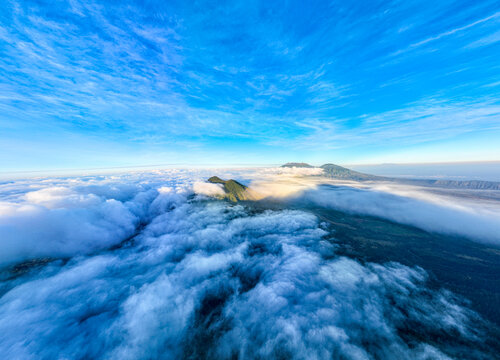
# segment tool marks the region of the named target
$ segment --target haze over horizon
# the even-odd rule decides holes
[[[391,163],[369,164],[337,164],[350,169],[373,175],[419,179],[477,180],[500,182],[500,161],[477,161],[479,162],[417,163]],[[206,163],[198,165],[178,163],[174,164],[149,164],[134,166],[101,167],[91,168],[70,168],[35,170],[7,171],[0,171],[0,181],[9,181],[34,177],[72,177],[86,175],[98,175],[121,174],[129,172],[154,171],[159,171],[167,169],[211,169],[215,171],[219,169],[243,169],[279,167],[284,164],[214,164]],[[314,166],[320,166],[323,164],[310,164]]]
[[[126,6],[112,1],[58,1],[49,3],[29,0],[6,0],[0,15],[0,167],[3,172],[114,167],[172,163],[207,164],[278,164],[305,159],[312,163],[385,163],[477,161],[500,160],[500,65],[500,14],[497,1],[441,1],[430,6],[423,1],[354,3],[292,2],[286,4],[234,2],[230,4],[175,2],[168,3],[133,1]]]

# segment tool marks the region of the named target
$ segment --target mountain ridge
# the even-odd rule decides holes
[[[207,181],[211,183],[218,184],[222,184],[225,195],[224,197],[233,202],[244,201],[251,200],[251,196],[248,192],[248,187],[244,185],[233,179],[225,180],[222,179],[217,176],[211,176]]]
[[[283,168],[290,168],[294,167],[301,168],[313,168],[315,167],[307,163],[301,162],[290,162],[280,166]]]
[[[331,163],[328,163],[318,167],[324,169],[324,175],[327,177],[337,179],[357,181],[388,181],[403,184],[421,186],[459,189],[482,190],[500,190],[500,182],[480,180],[457,180],[435,179],[423,179],[399,178],[379,176],[360,172]],[[280,167],[306,167],[314,168],[314,166],[304,163],[289,162]]]

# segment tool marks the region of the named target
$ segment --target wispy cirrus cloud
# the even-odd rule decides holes
[[[500,11],[493,14],[472,22],[468,24],[454,28],[433,36],[427,38],[411,44],[405,49],[399,50],[391,55],[396,56],[403,53],[433,42],[447,37],[467,30],[476,26],[490,21],[496,24],[498,24],[500,17]]]
[[[338,119],[332,122],[324,119],[309,119],[297,121],[296,125],[301,127],[305,130],[297,138],[290,142],[294,146],[305,149],[340,148],[358,145],[375,144],[382,141],[400,146],[404,144],[418,144],[423,142],[443,140],[455,136],[474,132],[480,129],[484,131],[500,131],[500,107],[494,99],[486,102],[460,102],[456,103],[435,99],[425,99],[401,109],[375,114],[367,114],[354,119]],[[357,122],[355,126],[351,125],[353,121]],[[278,143],[284,144],[278,139]]]
[[[150,153],[175,148],[177,143],[191,144],[203,153],[223,152],[249,154],[248,147],[277,155],[276,146],[294,147],[297,138],[307,138],[306,124],[319,124],[329,135],[324,137],[324,148],[337,148],[346,145],[331,134],[341,132],[383,148],[375,124],[371,132],[362,115],[385,116],[429,99],[428,107],[432,110],[434,97],[452,106],[467,99],[487,103],[494,95],[494,88],[485,86],[498,76],[495,35],[498,13],[494,1],[485,1],[480,6],[446,1],[432,8],[422,6],[419,1],[400,3],[374,2],[368,8],[352,3],[276,6],[272,4],[236,2],[230,5],[201,5],[203,12],[189,4],[131,2],[125,7],[104,0],[55,2],[50,7],[38,2],[9,0],[0,18],[0,70],[3,80],[0,85],[1,133],[6,144],[14,140],[25,147],[44,148],[53,154],[37,161],[50,163],[50,158],[57,159],[64,145],[61,139],[73,138],[81,151],[94,145],[93,139],[101,139],[103,153],[117,153],[112,148],[141,148]],[[5,161],[15,167],[28,162],[30,158],[9,144],[4,145]],[[429,137],[422,136],[413,140],[430,143],[456,132],[433,126],[435,132]],[[408,48],[423,49],[432,45],[432,51],[408,51],[389,60],[389,54]],[[476,131],[487,131],[479,121],[468,125]],[[17,153],[18,161],[8,160]],[[400,124],[406,129],[404,116]],[[366,131],[358,126],[364,122]]]

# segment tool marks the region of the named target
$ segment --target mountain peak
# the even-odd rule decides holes
[[[213,176],[208,179],[208,182],[218,184],[223,184],[223,188],[225,193],[224,197],[228,199],[233,202],[251,200],[251,196],[249,194],[247,190],[248,188],[244,185],[233,179],[228,180],[224,180],[216,176]]]
[[[326,176],[336,178],[350,180],[372,180],[378,177],[372,175],[361,173],[332,163],[328,163],[321,166]]]
[[[307,163],[299,162],[290,162],[281,166],[281,167],[292,168],[290,167],[305,168],[313,168],[315,167]]]
[[[213,183],[218,183],[225,184],[226,182],[227,181],[223,180],[220,178],[216,176],[213,176],[208,179],[208,182]]]

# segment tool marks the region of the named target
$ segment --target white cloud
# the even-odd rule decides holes
[[[322,238],[328,231],[313,214],[297,210],[263,211],[218,201],[208,201],[189,196],[194,185],[207,175],[202,171],[162,171],[121,176],[38,180],[27,183],[7,184],[0,196],[9,210],[1,213],[1,244],[4,260],[22,260],[18,255],[27,248],[36,248],[30,256],[71,256],[68,262],[55,260],[43,266],[1,280],[0,317],[0,348],[7,358],[71,358],[122,359],[202,357],[221,358],[275,358],[281,356],[298,359],[365,358],[445,358],[467,353],[487,358],[489,349],[482,342],[480,317],[463,306],[447,291],[428,289],[426,271],[395,263],[383,264],[362,263],[336,255],[333,245]],[[120,241],[133,231],[138,231],[132,243],[113,250],[103,250]],[[14,229],[8,249],[4,240],[7,228]],[[404,331],[408,324],[419,329],[418,337]],[[90,193],[100,200],[97,205],[86,202]],[[98,247],[101,253],[91,253]]]
[[[24,197],[28,203],[40,205],[49,208],[58,208],[81,207],[86,207],[98,204],[102,200],[94,194],[79,194],[66,187],[50,187],[26,193]]]
[[[496,19],[500,16],[500,11],[495,13],[488,16],[465,25],[460,27],[455,28],[441,33],[430,37],[410,45],[405,49],[397,51],[391,55],[395,56],[418,47],[419,47],[443,38],[452,35],[456,34],[480,24],[487,22],[491,20]]]
[[[49,208],[42,206],[3,203],[1,207],[0,226],[0,234],[1,238],[0,247],[0,264],[10,263],[35,257],[62,257],[99,250],[116,244],[132,235],[139,220],[127,206],[116,200],[101,200],[98,204],[89,207]]]
[[[195,193],[204,195],[209,196],[224,196],[225,193],[221,184],[215,184],[204,182],[195,182],[193,185],[193,189]]]
[[[464,195],[456,194],[450,191],[443,191],[437,194],[437,190],[379,182],[366,183],[348,182],[330,182],[330,185],[318,187],[302,194],[302,200],[323,206],[349,212],[377,216],[401,223],[415,226],[428,231],[464,236],[478,242],[500,244],[500,204],[495,201],[491,201],[478,198],[474,199],[474,191],[469,192]]]
[[[377,144],[377,143],[406,145],[411,144],[419,144],[431,141],[447,139],[457,135],[471,133],[477,131],[499,131],[500,108],[493,98],[491,99],[484,98],[480,101],[451,101],[446,99],[430,98],[424,98],[395,110],[374,114],[365,114],[356,118],[359,124],[353,129],[352,124],[353,118],[329,120],[315,118],[297,121],[296,125],[307,129],[294,139],[290,140],[272,140],[273,145],[287,145],[299,149],[324,151],[328,149],[347,148],[357,145]]]
[[[495,33],[491,34],[490,34],[471,43],[466,46],[466,48],[473,48],[478,47],[485,46],[496,43],[500,41],[500,31],[496,31]]]

